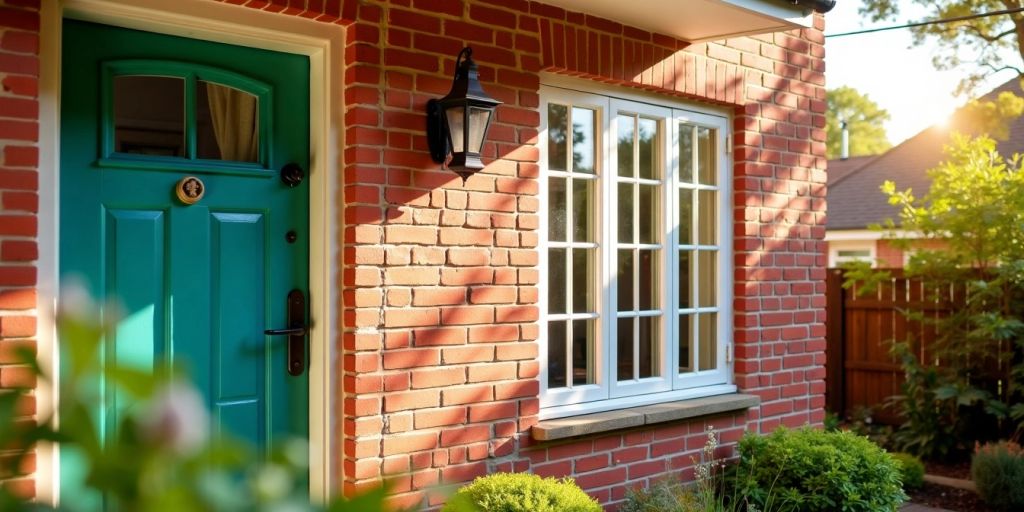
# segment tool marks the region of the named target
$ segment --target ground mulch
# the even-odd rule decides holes
[[[990,512],[994,509],[983,503],[975,492],[926,482],[922,488],[909,491],[910,501],[917,504],[945,509],[956,512]]]
[[[970,470],[970,461],[950,462],[937,462],[925,461],[926,474],[969,480],[971,479]]]

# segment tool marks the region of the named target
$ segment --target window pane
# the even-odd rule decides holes
[[[566,185],[566,179],[554,177],[548,179],[548,213],[549,221],[548,239],[554,241],[566,241],[567,210]]]
[[[572,357],[573,365],[573,385],[591,384],[595,382],[594,361],[595,352],[594,348],[595,338],[595,321],[591,319],[573,321]]]
[[[595,153],[596,149],[594,132],[595,122],[595,112],[591,109],[573,108],[572,114],[573,130],[573,172],[594,174]]]
[[[714,147],[713,130],[707,128],[697,127],[697,157],[699,181],[701,184],[714,185],[717,183],[714,163]]]
[[[678,136],[679,156],[679,171],[680,181],[686,183],[693,183],[693,167],[694,163],[693,152],[693,147],[694,127],[681,122],[678,126],[679,130]]]
[[[594,231],[594,198],[595,180],[589,179],[573,179],[573,212],[574,216],[573,237],[573,241],[580,242],[592,242],[596,241]]]
[[[658,220],[661,214],[659,196],[659,191],[660,187],[652,185],[639,185],[639,215],[640,243],[647,243],[649,244],[660,243],[660,237],[658,228],[659,224]]]
[[[689,189],[679,189],[679,245],[690,245],[694,243],[692,236],[692,207],[694,190]]]
[[[697,251],[699,261],[698,304],[699,307],[714,307],[717,305],[716,300],[716,289],[717,275],[716,266],[718,251]]]
[[[549,104],[548,109],[548,147],[547,151],[548,165],[549,169],[554,170],[567,171],[568,139],[567,129],[568,121],[568,110],[565,105]]]
[[[566,265],[566,249],[548,249],[548,313],[553,314],[566,313],[566,296],[567,292],[566,287],[567,280]]]
[[[180,78],[152,76],[116,76],[113,81],[114,151],[122,153],[179,157],[187,156],[185,152],[185,119],[184,80]]]
[[[196,127],[197,131],[196,150],[198,158],[230,161],[259,162],[259,104],[256,96],[240,90],[211,82],[199,81],[196,90]]]
[[[658,274],[658,251],[654,250],[640,250],[639,252],[639,311],[659,309],[660,305],[658,298],[660,288]]]
[[[548,321],[548,389],[566,387],[567,383],[566,377],[567,373],[566,364],[566,321]]]
[[[482,145],[484,136],[484,132],[487,127],[491,111],[486,109],[471,107],[469,113],[469,143],[467,149],[469,152],[480,153],[482,150]]]
[[[634,203],[633,199],[634,189],[634,185],[626,183],[620,183],[618,186],[618,216],[616,220],[618,224],[619,241],[623,243],[634,243]]]
[[[717,214],[717,192],[709,190],[698,190],[699,219],[698,236],[698,243],[702,245],[714,245],[718,242],[716,236],[718,223]]]
[[[633,327],[636,319],[632,318],[619,318],[617,321],[617,380],[621,381],[633,379],[633,367],[634,363],[633,344]]]
[[[702,371],[717,368],[717,314],[712,313],[698,315],[699,321],[699,343],[700,351],[698,369]]]
[[[617,282],[618,296],[618,311],[632,311],[634,307],[634,252],[631,250],[618,250],[618,278]]]
[[[632,116],[625,116],[621,115],[618,119],[618,146],[617,150],[618,170],[618,175],[623,176],[635,176],[634,167],[634,140],[635,132],[634,128],[635,118]]]
[[[691,256],[694,251],[679,251],[679,266],[678,271],[679,273],[678,308],[683,309],[691,307],[692,288],[691,265]]]
[[[595,277],[596,264],[595,266],[596,249],[572,249],[572,265],[573,284],[571,292],[573,306],[571,310],[575,313],[592,312],[596,309],[595,293],[594,288],[596,281]],[[563,281],[562,287],[566,286]]]
[[[645,378],[660,375],[660,366],[658,363],[658,348],[659,327],[660,317],[642,317],[638,319],[639,323],[639,352],[638,356],[639,364],[639,378]]]
[[[692,359],[691,350],[692,352],[692,333],[691,320],[692,316],[684,314],[679,316],[678,336],[679,348],[678,372],[681,373],[692,371],[691,363]]]
[[[450,136],[453,152],[461,152],[465,151],[464,142],[464,137],[465,107],[453,107],[445,110],[448,123],[448,132]]]
[[[657,122],[650,119],[639,119],[638,142],[638,152],[639,174],[641,178],[654,179],[658,178],[657,169],[658,154],[656,146],[657,134]]]

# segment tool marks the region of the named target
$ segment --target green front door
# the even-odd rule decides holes
[[[288,336],[265,336],[264,330],[286,328],[288,293],[308,291],[308,180],[283,181],[281,168],[309,170],[309,65],[306,57],[66,20],[63,34],[60,179],[60,283],[82,282],[101,304],[119,303],[118,324],[103,342],[104,362],[151,367],[168,363],[185,369],[208,403],[214,433],[225,431],[262,447],[290,435],[308,436],[308,371],[287,366]],[[68,450],[62,453],[63,495],[67,498],[82,464]],[[99,427],[110,433],[121,397],[105,394]]]

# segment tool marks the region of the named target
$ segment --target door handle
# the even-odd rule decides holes
[[[304,293],[298,289],[294,289],[287,295],[286,320],[290,327],[281,329],[268,329],[264,331],[264,335],[275,336],[288,336],[286,361],[288,373],[293,376],[303,375],[306,364],[305,358],[306,346],[306,337],[308,330],[305,324],[306,302]]]

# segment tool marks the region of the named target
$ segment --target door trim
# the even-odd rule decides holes
[[[55,319],[59,279],[59,186],[61,35],[63,17],[196,39],[305,55],[310,58],[310,192],[309,203],[310,235],[309,287],[311,316],[309,385],[310,498],[326,502],[341,477],[342,466],[333,447],[341,444],[334,436],[342,419],[333,413],[343,397],[337,396],[336,351],[333,343],[341,331],[340,294],[336,284],[337,271],[333,256],[339,253],[337,233],[342,232],[338,183],[329,170],[342,168],[344,28],[339,25],[316,22],[308,19],[204,0],[63,0],[41,3],[40,92],[38,282],[38,358],[54,377],[54,384],[37,388],[38,416],[43,417],[56,410],[59,368]],[[37,453],[36,492],[38,501],[56,505],[60,497],[59,450],[53,446],[40,446]]]

